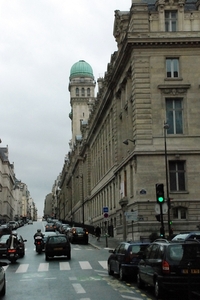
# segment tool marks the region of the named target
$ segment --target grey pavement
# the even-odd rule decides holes
[[[115,249],[116,247],[121,241],[113,237],[108,236],[104,235],[101,235],[100,239],[98,242],[97,239],[94,235],[90,234],[89,235],[89,244],[90,244],[94,247],[100,249]]]

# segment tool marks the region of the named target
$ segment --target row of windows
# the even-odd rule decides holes
[[[90,88],[84,89],[86,88],[81,88],[81,92],[79,89],[80,88],[76,88],[76,96],[80,96],[80,91],[81,93],[81,96],[85,96],[86,94],[87,91],[87,96],[91,96],[91,92]]]

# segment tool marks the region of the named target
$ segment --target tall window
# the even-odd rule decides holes
[[[90,88],[87,88],[87,96],[90,96]]]
[[[169,161],[169,172],[170,186],[170,190],[171,192],[176,191],[185,191],[185,162],[183,161]]]
[[[177,31],[177,11],[165,11],[165,31],[168,32],[173,32]]]
[[[179,59],[177,58],[167,58],[166,61],[166,72],[167,78],[178,78],[179,76]]]
[[[76,88],[76,96],[79,96],[79,88]]]
[[[84,96],[85,96],[85,89],[83,87],[81,90],[81,95]]]
[[[168,125],[169,123],[169,128],[167,131],[168,134],[182,134],[183,132],[183,100],[179,98],[167,98],[166,101],[166,118]]]

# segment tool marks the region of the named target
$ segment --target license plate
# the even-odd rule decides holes
[[[191,274],[200,274],[200,269],[191,269]],[[188,269],[183,269],[182,272],[184,274],[188,274]]]
[[[62,248],[54,248],[55,251],[62,250],[64,249]]]
[[[14,257],[14,254],[10,254],[10,257]]]

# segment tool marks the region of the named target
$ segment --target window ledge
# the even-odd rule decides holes
[[[181,81],[184,79],[180,77],[176,78],[171,77],[167,77],[163,80],[168,81]]]
[[[189,194],[189,191],[169,191],[170,194]],[[175,200],[179,201],[181,199],[174,199],[171,201],[177,201]]]

